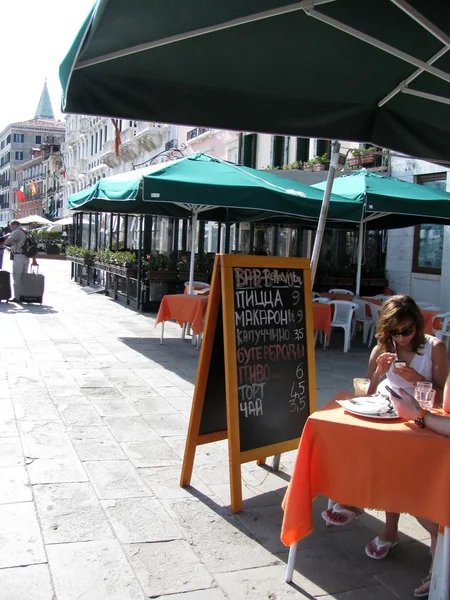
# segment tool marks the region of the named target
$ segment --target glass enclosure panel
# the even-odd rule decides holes
[[[118,216],[117,214],[113,214],[111,215],[110,224],[111,246],[112,251],[117,251],[118,247],[117,232]],[[112,226],[112,232],[111,229],[111,224]]]
[[[90,248],[92,249],[96,249],[96,221],[97,215],[95,214],[91,214],[91,229],[90,244]]]
[[[162,217],[153,217],[152,244],[152,252],[169,253],[172,251],[173,239],[173,219]]]
[[[89,225],[90,215],[88,214],[83,213],[82,218],[82,236],[81,245],[86,248],[90,247],[89,246]]]

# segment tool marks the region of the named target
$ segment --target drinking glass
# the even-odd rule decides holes
[[[370,384],[370,379],[362,378],[355,378],[353,379],[354,391],[356,396],[365,396],[367,395],[367,391]]]
[[[417,382],[414,391],[414,396],[417,401],[422,408],[428,410],[432,408],[434,404],[435,394],[435,390],[432,389],[432,382]]]

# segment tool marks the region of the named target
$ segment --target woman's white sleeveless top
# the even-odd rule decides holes
[[[422,354],[415,354],[409,366],[414,369],[428,381],[432,381],[433,368],[432,357],[432,343],[435,338],[430,335],[425,335],[426,340],[424,346],[420,347],[419,350]],[[387,378],[380,383],[377,390],[384,393],[386,384],[387,385],[395,390],[402,388],[409,392],[410,394],[414,395],[414,384],[407,381],[399,375],[393,372],[394,364],[392,364],[386,376]]]

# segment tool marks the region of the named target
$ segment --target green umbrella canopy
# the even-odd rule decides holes
[[[445,161],[450,160],[450,53],[445,45],[450,34],[450,2],[446,0],[380,0],[367,6],[359,0],[317,0],[292,4],[283,0],[244,0],[176,2],[172,0],[100,0],[87,18],[60,68],[64,111],[168,123],[180,123],[217,128],[368,142],[420,157]]]
[[[201,153],[197,153],[186,157],[163,163],[125,174],[102,179],[94,186],[69,197],[69,208],[80,210],[185,217],[196,211],[201,219],[223,222],[255,221],[268,220],[272,222],[312,225],[319,218],[323,193],[313,187],[267,173],[220,160]],[[329,212],[329,222],[342,221],[350,224],[358,223],[362,216],[362,203],[332,195]]]
[[[450,225],[450,193],[433,188],[362,170],[336,179],[333,184],[333,192],[354,201],[365,203],[365,218],[369,228],[384,229],[399,228],[424,223],[443,224]],[[325,183],[320,183],[313,186],[319,189],[325,189]]]

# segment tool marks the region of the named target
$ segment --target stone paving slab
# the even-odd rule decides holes
[[[191,485],[181,489],[179,481],[199,354],[193,345],[180,339],[180,327],[167,322],[164,343],[161,347],[153,315],[138,314],[100,294],[85,295],[69,278],[70,264],[60,261],[42,260],[41,271],[47,276],[44,306],[0,304],[0,325],[8,349],[0,348],[0,506],[0,600],[141,600],[158,597],[162,600],[288,600],[292,598],[330,600],[387,600],[408,598],[429,567],[428,536],[412,516],[400,517],[400,545],[383,561],[369,560],[363,546],[381,530],[384,514],[372,510],[345,528],[327,528],[320,516],[327,499],[317,498],[313,511],[315,531],[299,543],[293,584],[284,581],[288,550],[280,542],[281,503],[291,472],[296,452],[282,454],[280,472],[251,463],[242,465],[244,512],[231,514],[227,440],[197,448]],[[343,337],[336,331],[327,350],[316,348],[318,407],[338,392],[351,389],[353,377],[365,374],[369,351],[357,338],[348,354],[342,353]]]

